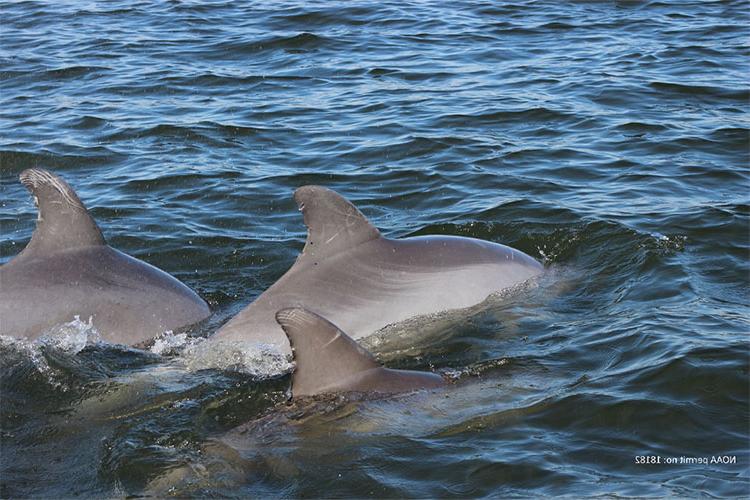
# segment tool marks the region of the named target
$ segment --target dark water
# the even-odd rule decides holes
[[[81,323],[66,326],[44,344],[2,342],[0,496],[7,497],[111,496],[151,494],[342,497],[507,496],[738,496],[750,494],[748,339],[750,320],[748,2],[393,2],[332,4],[215,2],[23,2],[0,5],[0,165],[2,169],[1,252],[4,262],[24,248],[34,227],[35,208],[16,176],[32,165],[53,169],[75,186],[112,245],[175,274],[211,302],[216,314],[196,335],[207,336],[281,276],[301,249],[305,230],[290,193],[301,184],[324,184],[352,199],[386,235],[449,234],[478,237],[514,246],[545,262],[549,272],[540,283],[477,312],[395,349],[371,341],[372,348],[390,365],[465,374],[460,383],[442,392],[347,404],[332,402],[300,409],[285,404],[290,377],[268,377],[275,369],[257,361],[255,375],[229,368],[251,363],[211,352],[198,340],[169,337],[149,352],[104,345]],[[661,464],[637,464],[638,456],[658,457]],[[244,434],[226,432],[249,421]],[[710,463],[726,455],[735,463]]]

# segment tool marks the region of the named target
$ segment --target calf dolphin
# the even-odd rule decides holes
[[[0,334],[21,338],[34,339],[53,326],[71,321],[76,315],[85,321],[90,318],[103,340],[131,345],[140,344],[163,332],[188,326],[204,319],[210,314],[209,306],[191,289],[165,272],[108,246],[98,226],[72,188],[61,178],[43,169],[29,169],[20,173],[20,180],[32,193],[39,211],[37,226],[28,245],[21,253],[0,268]]]
[[[317,186],[305,186],[296,190],[294,197],[303,214],[308,233],[304,248],[294,264],[282,277],[253,302],[216,332],[213,340],[271,344],[284,354],[291,354],[287,340],[275,319],[275,312],[282,308],[302,304],[338,325],[354,339],[365,337],[387,326],[418,316],[469,307],[480,303],[493,293],[523,282],[541,273],[543,268],[536,260],[521,252],[506,246],[477,239],[451,236],[424,236],[401,239],[386,239],[350,202],[331,190]]]
[[[327,393],[350,392],[399,393],[415,390],[440,387],[445,383],[442,377],[433,373],[407,370],[399,370],[384,368],[374,359],[372,355],[332,323],[318,315],[302,308],[286,308],[277,312],[276,319],[289,339],[296,363],[296,367],[292,377],[292,397],[309,396]]]

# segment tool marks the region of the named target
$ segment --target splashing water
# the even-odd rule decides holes
[[[175,334],[171,331],[167,331],[155,339],[153,344],[149,350],[155,354],[164,355],[175,354],[190,341],[186,333]]]
[[[181,360],[189,371],[212,369],[234,371],[246,374],[260,380],[274,378],[292,371],[294,364],[286,355],[280,353],[275,346],[268,344],[249,344],[241,342],[211,342],[200,341],[187,345],[182,353]]]
[[[71,355],[79,353],[88,345],[97,343],[101,341],[100,334],[93,325],[92,317],[89,317],[88,321],[82,321],[77,314],[71,322],[53,326],[38,339],[37,343],[42,346],[64,352]]]

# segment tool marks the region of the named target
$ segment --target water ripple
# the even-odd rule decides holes
[[[52,168],[74,185],[112,245],[175,274],[209,300],[216,314],[190,338],[165,338],[153,353],[91,343],[75,354],[53,348],[79,341],[84,331],[62,331],[50,346],[0,341],[2,408],[0,415],[0,497],[175,495],[398,497],[423,496],[743,496],[748,492],[748,394],[750,143],[747,28],[748,2],[550,2],[393,2],[344,4],[189,2],[50,3],[29,0],[2,4],[3,42],[0,48],[0,261],[6,262],[28,243],[36,217],[35,206],[16,176],[26,167]],[[389,365],[464,374],[441,394],[299,408],[284,403],[290,378],[266,379],[274,362],[262,354],[199,343],[284,274],[302,249],[306,230],[291,193],[302,184],[324,184],[350,198],[388,237],[449,233],[512,245],[546,263],[546,281],[458,320],[371,345]],[[735,464],[638,465],[634,457],[644,455],[671,457],[737,456]],[[227,445],[227,432],[250,421],[252,429]],[[232,370],[249,359],[259,370],[249,375]]]

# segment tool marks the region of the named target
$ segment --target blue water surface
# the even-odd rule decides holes
[[[216,313],[195,335],[208,336],[285,273],[301,249],[306,232],[291,192],[306,183],[328,186],[353,201],[385,235],[453,234],[509,244],[544,262],[548,272],[538,287],[525,290],[407,347],[369,346],[390,366],[463,372],[463,384],[440,393],[294,410],[285,402],[290,377],[268,379],[237,370],[192,366],[181,349],[160,354],[94,343],[75,353],[6,341],[0,348],[0,497],[120,496],[141,495],[331,497],[750,496],[748,337],[750,330],[750,93],[748,89],[750,5],[745,1],[525,1],[513,2],[121,2],[7,2],[0,5],[0,255],[5,263],[24,248],[33,232],[36,208],[16,177],[29,166],[51,169],[74,186],[111,245],[170,272],[206,297]],[[241,435],[229,431],[251,422]]]

